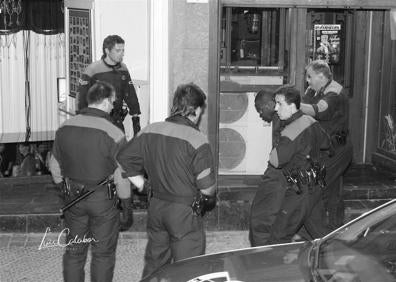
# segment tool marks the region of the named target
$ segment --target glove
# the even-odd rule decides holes
[[[136,136],[141,129],[140,124],[140,117],[138,116],[133,116],[132,119],[133,126],[134,136]]]
[[[131,204],[131,198],[126,198],[128,199],[119,199],[120,219],[120,231],[125,231],[129,229],[133,224],[133,210]]]
[[[208,212],[212,210],[216,207],[217,199],[216,194],[212,195],[213,196],[206,195],[199,193],[198,197],[196,197],[191,206],[193,212],[196,216],[200,216],[202,217]]]

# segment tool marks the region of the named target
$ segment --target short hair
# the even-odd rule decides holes
[[[103,101],[104,99],[112,97],[113,93],[115,93],[115,88],[110,84],[106,82],[102,81],[96,81],[89,89],[87,93],[87,101],[88,105],[95,104],[97,104]]]
[[[282,87],[281,87],[276,90],[274,94],[277,95],[281,95],[285,97],[285,100],[289,105],[293,103],[295,104],[297,109],[300,109],[301,98],[299,90],[294,87],[295,86],[286,85]]]
[[[183,84],[178,86],[174,94],[173,105],[171,111],[172,116],[178,115],[185,116],[191,115],[195,115],[196,108],[205,106],[206,95],[201,88],[193,83],[189,83],[187,84]]]
[[[258,91],[255,98],[255,103],[260,103],[265,104],[271,101],[274,101],[274,93],[271,91],[265,89],[261,89],[263,90]]]
[[[105,58],[106,56],[105,48],[111,50],[117,44],[125,44],[125,42],[120,36],[116,35],[110,35],[106,37],[103,42],[103,48],[102,46],[103,53],[102,58]]]
[[[310,68],[316,73],[322,73],[324,76],[330,80],[333,78],[333,75],[331,70],[329,66],[326,61],[322,60],[315,60],[311,62],[306,66],[306,70],[308,70]]]

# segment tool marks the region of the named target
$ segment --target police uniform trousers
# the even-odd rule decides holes
[[[297,194],[294,189],[287,189],[282,205],[271,228],[268,244],[286,243],[291,242],[293,237],[303,225],[311,238],[319,238],[327,234],[329,230],[326,224],[316,213],[324,209],[322,197],[322,188],[315,186],[310,188],[306,185],[301,185],[301,194]]]
[[[266,245],[269,239],[272,224],[274,223],[275,219],[281,208],[285,195],[287,183],[281,170],[277,170],[273,168],[269,167],[263,176],[263,180],[260,184],[257,190],[251,206],[249,221],[249,240],[252,247]]]
[[[142,278],[146,277],[162,266],[169,263],[183,259],[204,254],[206,245],[206,239],[204,230],[202,217],[193,215],[191,207],[186,204],[173,202],[156,198],[154,194],[149,203],[148,212],[147,229],[148,241],[145,252],[145,263]]]
[[[330,230],[334,230],[343,224],[344,218],[343,184],[343,175],[351,162],[353,153],[352,145],[349,141],[346,145],[337,147],[334,154],[331,158],[327,157],[323,160],[326,166],[326,187],[324,190],[323,197],[325,209],[325,214],[323,218],[327,220],[326,221]]]
[[[98,190],[85,199],[72,206],[69,210],[65,211],[65,224],[66,242],[67,246],[63,258],[63,269],[64,281],[69,282],[84,282],[85,276],[84,268],[87,257],[87,252],[90,244],[92,257],[90,269],[91,271],[91,281],[100,282],[112,281],[115,264],[115,259],[119,230],[119,212],[115,206],[115,199],[108,199],[106,187],[102,186],[94,188]]]

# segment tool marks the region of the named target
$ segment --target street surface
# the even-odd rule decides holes
[[[32,281],[53,282],[62,281],[62,261],[63,247],[56,244],[50,244],[50,242],[57,242],[58,233],[54,233],[48,232],[47,234],[43,233],[33,233],[29,234],[17,233],[0,233],[0,282],[22,282]],[[118,245],[115,272],[113,282],[120,282],[131,281],[134,282],[139,281],[143,265],[143,256],[147,240],[145,232],[128,232],[121,233]],[[206,253],[212,253],[235,249],[244,248],[249,246],[247,231],[222,231],[220,232],[207,232],[207,249]],[[86,281],[90,281],[89,265],[91,258],[89,254],[86,266]]]

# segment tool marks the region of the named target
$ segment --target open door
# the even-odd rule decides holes
[[[288,51],[286,47],[288,44],[286,27],[288,18],[287,9],[275,8],[240,7],[224,6],[222,10],[220,44],[220,87],[219,144],[219,175],[262,175],[266,168],[270,151],[272,147],[272,125],[264,123],[259,117],[254,106],[255,94],[262,89],[272,91],[288,81]]]

